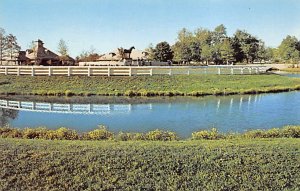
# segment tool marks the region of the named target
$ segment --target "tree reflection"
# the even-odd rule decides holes
[[[9,121],[12,119],[13,120],[17,118],[19,111],[17,110],[8,109],[0,108],[0,127],[2,127],[9,124]]]

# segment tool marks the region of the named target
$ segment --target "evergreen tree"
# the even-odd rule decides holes
[[[163,42],[161,42],[157,44],[154,50],[155,61],[156,60],[158,60],[163,62],[170,61],[173,59],[173,51],[171,49],[170,45],[165,41]]]

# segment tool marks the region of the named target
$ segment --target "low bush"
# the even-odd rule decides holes
[[[89,132],[83,135],[83,139],[92,140],[112,140],[114,138],[114,134],[112,132],[108,131],[108,129],[104,126],[99,126],[99,128]]]
[[[224,138],[224,135],[220,134],[216,128],[212,128],[211,130],[202,130],[195,132],[192,133],[192,139],[194,140],[205,139],[210,140],[214,140]]]
[[[267,130],[252,130],[245,132],[242,136],[246,138],[300,138],[300,126],[286,126],[282,128],[275,128]]]
[[[0,127],[0,137],[5,138],[13,138],[36,139],[61,140],[105,140],[134,141],[170,141],[179,140],[178,136],[175,132],[160,130],[157,129],[146,133],[140,133],[124,132],[114,133],[110,131],[104,126],[99,126],[99,128],[85,133],[78,133],[77,131],[63,127],[53,130],[45,128],[46,127],[20,129],[8,127]],[[286,126],[282,128],[276,128],[265,130],[251,130],[244,133],[220,133],[215,127],[210,130],[203,130],[197,131],[192,133],[191,140],[212,140],[225,139],[244,138],[248,139],[263,138],[300,138],[300,126]]]
[[[170,141],[177,140],[179,139],[177,135],[173,132],[160,130],[156,129],[157,130],[151,131],[145,134],[147,140],[156,141]]]

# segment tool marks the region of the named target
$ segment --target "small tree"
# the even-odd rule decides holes
[[[5,30],[2,28],[0,28],[0,63],[2,66],[2,62],[5,46],[5,39],[6,41]]]
[[[61,56],[67,56],[68,54],[68,47],[66,43],[63,39],[60,39],[59,43],[58,44],[58,51]]]
[[[4,48],[5,56],[11,60],[17,60],[19,56],[19,52],[21,48],[19,45],[18,45],[16,36],[15,36],[11,34],[10,34],[6,37],[5,50]]]
[[[161,42],[157,44],[154,50],[155,61],[156,60],[157,60],[165,62],[169,60],[172,60],[173,58],[173,51],[171,49],[170,45],[165,41],[163,42]]]

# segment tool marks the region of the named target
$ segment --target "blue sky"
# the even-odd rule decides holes
[[[47,48],[56,51],[59,39],[63,39],[68,43],[70,56],[76,56],[83,50],[89,50],[91,46],[95,48],[98,53],[104,53],[122,46],[126,48],[133,45],[138,49],[144,49],[151,43],[155,44],[161,41],[168,41],[171,45],[176,41],[178,31],[184,27],[192,31],[200,27],[213,29],[220,24],[224,24],[227,29],[228,35],[232,35],[237,29],[243,29],[265,41],[266,45],[274,47],[278,46],[283,38],[289,34],[295,36],[300,40],[300,0],[197,0],[0,0],[0,27],[4,28],[7,33],[12,33],[17,36],[19,44],[26,49],[32,40],[39,38],[43,40]]]

